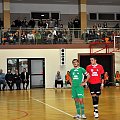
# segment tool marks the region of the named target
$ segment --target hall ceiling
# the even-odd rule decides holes
[[[9,0],[13,3],[30,3],[34,4],[32,3],[39,4],[37,3],[42,4],[75,4],[73,5],[78,4],[78,1],[80,0]],[[87,4],[90,5],[120,5],[120,0],[87,0]],[[1,0],[0,0],[1,2],[3,1]]]

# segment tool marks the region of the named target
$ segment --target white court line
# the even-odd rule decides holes
[[[50,105],[39,100],[31,97],[33,100],[45,105],[53,109],[65,114],[73,118],[74,116],[70,114],[59,109]]]

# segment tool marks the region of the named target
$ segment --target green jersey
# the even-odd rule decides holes
[[[72,86],[75,87],[80,86],[80,85],[82,82],[84,78],[84,76],[83,76],[86,72],[86,70],[84,68],[80,67],[78,68],[74,68],[70,70],[70,76],[72,80]]]

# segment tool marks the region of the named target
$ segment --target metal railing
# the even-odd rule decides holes
[[[97,29],[89,28],[82,31],[81,29],[75,28],[64,29],[62,28],[47,28],[49,29],[41,28],[33,28],[35,29],[29,28],[14,28],[9,29],[1,29],[0,32],[0,43],[5,45],[6,44],[41,44],[72,44],[77,43],[77,44],[82,42],[83,43],[87,43],[96,41],[103,42],[108,42],[106,41],[112,42],[114,40],[114,36],[119,36],[120,34],[120,29],[116,28],[105,28]]]

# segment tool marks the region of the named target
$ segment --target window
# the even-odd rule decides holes
[[[120,20],[120,14],[116,14],[116,20]]]
[[[91,13],[89,14],[90,20],[97,20],[97,14],[95,13]]]
[[[107,13],[99,13],[98,16],[99,20],[115,20],[115,14]]]
[[[49,12],[31,12],[31,18],[36,19],[49,19]]]
[[[7,67],[8,65],[7,70],[11,70],[12,73],[15,73],[15,71],[17,68],[17,59],[11,59],[13,58],[7,60]]]
[[[26,68],[27,72],[28,70],[28,59],[24,59],[12,58],[8,58],[7,61],[7,70],[10,69],[12,73],[15,73],[15,71],[17,68],[20,74],[23,70],[23,68]]]
[[[60,14],[58,13],[51,13],[51,17],[52,19],[56,19],[59,20],[60,18]]]

